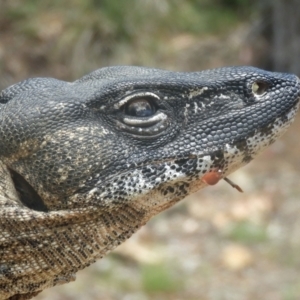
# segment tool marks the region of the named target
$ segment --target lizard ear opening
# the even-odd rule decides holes
[[[9,169],[15,188],[19,196],[20,201],[27,207],[34,210],[38,211],[47,212],[48,210],[42,199],[33,188],[25,179],[25,178],[13,170]]]

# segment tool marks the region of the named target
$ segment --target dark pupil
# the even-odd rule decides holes
[[[154,108],[148,100],[144,99],[137,99],[132,102],[127,106],[125,111],[127,115],[139,117],[146,117],[151,116],[155,113],[155,109]]]

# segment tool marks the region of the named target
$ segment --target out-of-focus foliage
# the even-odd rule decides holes
[[[255,6],[253,1],[247,0],[152,0],[66,0],[62,1],[54,0],[0,0],[0,33],[2,37],[4,51],[11,52],[3,60],[15,60],[12,54],[16,51],[26,62],[27,66],[23,66],[24,74],[31,69],[33,75],[42,75],[44,71],[53,68],[52,63],[60,62],[62,66],[50,73],[58,77],[68,79],[77,77],[97,67],[114,64],[131,64],[160,66],[162,61],[174,60],[172,53],[176,47],[171,43],[179,36],[183,37],[179,43],[175,41],[176,45],[189,43],[194,39],[199,39],[214,34],[223,35],[250,16]],[[4,63],[1,68],[8,74],[13,73],[21,74],[23,70],[16,71],[16,65],[8,66]],[[10,44],[17,48],[7,50]],[[1,64],[1,40],[0,42],[0,66]]]
[[[39,37],[39,25],[44,21],[48,21],[42,18],[54,14],[60,19],[64,26],[70,30],[72,28],[75,32],[79,32],[88,28],[95,30],[100,35],[104,37],[111,36],[112,38],[131,39],[138,37],[143,38],[140,34],[141,30],[145,30],[147,34],[156,33],[165,34],[178,32],[187,30],[198,34],[204,32],[208,34],[221,31],[228,30],[228,26],[234,24],[248,15],[253,9],[253,1],[247,0],[214,0],[210,1],[206,0],[176,0],[172,1],[164,0],[128,0],[124,1],[108,0],[84,0],[64,1],[46,0],[42,1],[36,0],[11,0],[1,4],[2,8],[0,13],[1,19],[12,24],[15,30],[34,36],[32,37]]]

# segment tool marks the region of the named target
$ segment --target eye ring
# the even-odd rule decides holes
[[[148,99],[152,99],[153,103],[160,100],[160,97],[157,95],[151,92],[136,92],[138,93],[130,94],[128,95],[121,100],[117,102],[114,106],[115,109],[118,110],[122,109],[127,103],[132,101],[135,99],[141,99],[143,98]]]

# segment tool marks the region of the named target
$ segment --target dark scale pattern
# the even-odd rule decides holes
[[[113,67],[98,70],[72,83],[46,78],[29,79],[5,89],[0,95],[0,299],[29,299],[45,288],[75,280],[76,272],[102,257],[129,237],[152,217],[192,193],[207,185],[201,178],[214,171],[224,176],[247,163],[283,133],[292,121],[298,108],[300,88],[298,79],[295,75],[272,73],[249,67],[231,67],[192,73],[179,73],[136,67]]]

